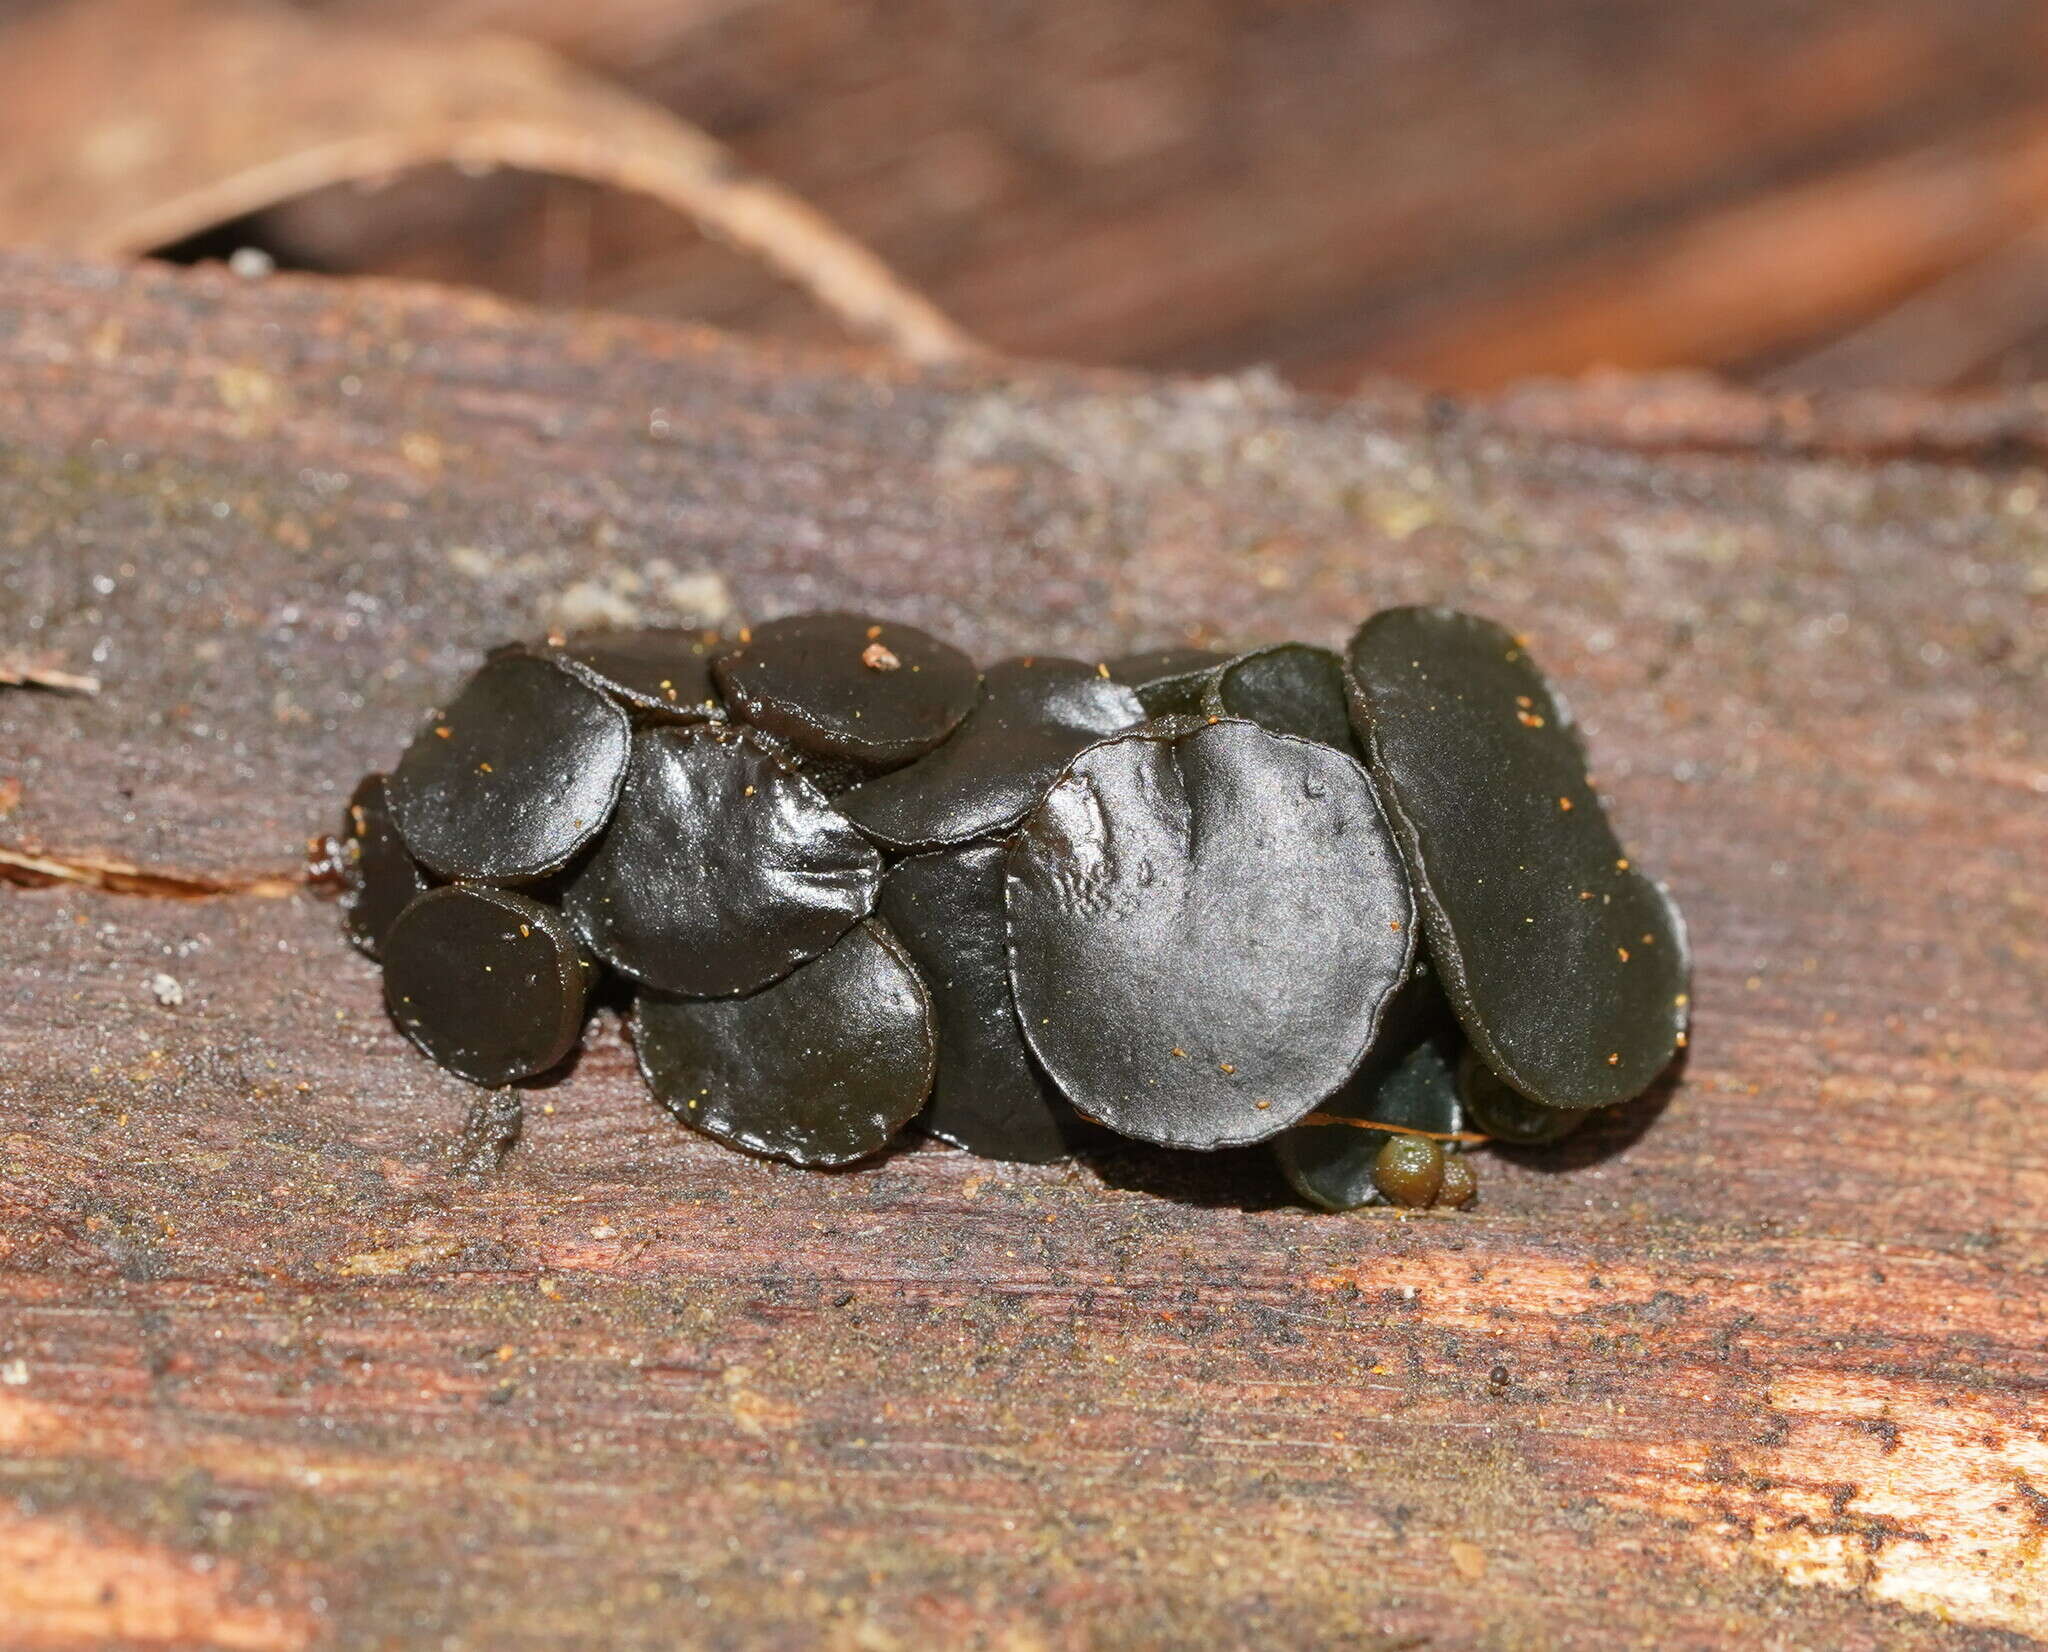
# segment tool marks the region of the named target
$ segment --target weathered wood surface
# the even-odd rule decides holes
[[[1263,385],[908,371],[634,323],[532,316],[431,292],[107,271],[17,258],[0,264],[0,647],[105,679],[97,698],[0,691],[0,1048],[0,1642],[10,1646],[848,1646],[1998,1647],[2048,1636],[2048,892],[2048,483],[2011,438],[1970,462],[1965,427],[1926,407],[1877,420],[1942,462],[1859,457],[1856,425],[1665,401],[1647,432],[1612,394],[1460,411],[1402,395],[1318,405]],[[569,1078],[533,1096],[525,1141],[495,1177],[452,1169],[467,1096],[396,1037],[328,905],[290,884],[302,843],[486,642],[602,598],[658,614],[726,595],[749,614],[849,601],[932,623],[980,650],[1340,636],[1377,603],[1448,597],[1522,626],[1581,711],[1624,834],[1676,885],[1699,943],[1695,1044],[1680,1083],[1558,1159],[1487,1157],[1475,1212],[1330,1218],[1287,1207],[1256,1157],[1015,1170],[924,1147],[839,1176],[753,1163],[677,1130],[647,1101],[609,1024]]]

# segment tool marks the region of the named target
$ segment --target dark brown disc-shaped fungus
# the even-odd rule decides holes
[[[1032,1060],[1017,1020],[1009,974],[1005,905],[1007,843],[981,843],[906,858],[889,870],[876,909],[914,960],[932,996],[938,1039],[937,1068],[930,1100],[917,1122],[929,1133],[984,1157],[1042,1164],[1066,1157],[1087,1128]]]
[[[1283,643],[1244,654],[1218,669],[1213,677],[1209,711],[1246,718],[1272,731],[1314,740],[1354,755],[1359,751],[1351,726],[1346,672],[1342,660],[1328,649],[1297,643]]]
[[[830,950],[769,987],[737,999],[682,999],[644,991],[636,998],[631,1029],[640,1067],[656,1097],[680,1119],[729,1145],[807,1166],[841,1165],[877,1152],[922,1107],[931,1087],[936,1052],[931,1000],[906,951],[884,925],[870,918],[847,932]]]
[[[408,903],[430,886],[427,878],[410,856],[389,810],[386,775],[374,772],[364,777],[351,797],[344,816],[339,860],[343,889],[340,902],[346,931],[353,942],[371,958],[378,958],[383,938]]]
[[[1514,1145],[1536,1145],[1560,1140],[1578,1130],[1592,1115],[1592,1110],[1558,1108],[1531,1101],[1514,1090],[1469,1047],[1462,1055],[1457,1074],[1458,1093],[1475,1130],[1501,1142]]]
[[[612,826],[566,886],[563,907],[590,950],[632,979],[665,992],[707,997],[752,991],[822,953],[872,908],[882,873],[882,857],[824,797],[751,732],[714,722],[688,728],[646,727],[633,738],[631,762]]]
[[[446,710],[428,721],[408,747],[387,784],[394,817],[413,857],[444,878],[493,883],[530,882],[558,870],[595,837],[608,820],[625,768],[631,729],[625,712],[595,689],[550,661],[514,650],[493,653]]]
[[[1210,1148],[1265,1139],[1292,1124],[1347,1082],[1375,1035],[1389,997],[1408,974],[1415,924],[1405,874],[1363,767],[1341,752],[1235,720],[1150,726],[1105,740],[1078,757],[1024,822],[1010,856],[1007,895],[1013,985],[1026,1040],[1076,1109],[1123,1134],[1169,1146]]]
[[[786,617],[752,628],[735,647],[714,661],[713,669],[733,717],[768,730],[806,753],[850,759],[878,770],[904,764],[939,745],[974,707],[979,676],[966,654],[916,628],[849,613],[831,612]]]
[[[1578,733],[1518,639],[1491,622],[1444,608],[1400,608],[1377,614],[1360,629],[1349,648],[1359,732],[1414,882],[1432,960],[1473,1047],[1517,1092],[1544,1105],[1577,1110],[1620,1102],[1642,1092],[1670,1061],[1682,1030],[1689,959],[1674,909],[1622,850],[1591,785]]]
[[[838,797],[837,806],[874,840],[894,849],[922,849],[962,843],[1008,829],[1033,807],[1069,761],[1093,741],[1144,722],[1145,712],[1132,689],[1103,677],[1096,667],[1065,658],[1006,660],[988,668],[977,705],[948,740],[908,766],[879,777]]]
[[[1278,1167],[1304,1201],[1339,1212],[1383,1201],[1372,1179],[1372,1165],[1389,1132],[1364,1128],[1372,1122],[1452,1135],[1463,1128],[1462,1098],[1457,1089],[1458,1026],[1432,970],[1420,956],[1388,1005],[1372,1047],[1352,1078],[1296,1126],[1273,1139],[1272,1147]]]
[[[711,658],[726,645],[713,632],[655,627],[630,630],[576,633],[560,639],[551,637],[541,652],[589,684],[634,711],[677,722],[700,721],[722,715],[721,703],[710,673]]]
[[[383,946],[385,997],[394,1020],[411,1041],[443,1068],[481,1085],[502,1085],[552,1069],[575,1048],[581,1032],[586,996],[596,973],[560,914],[520,894],[486,887],[458,884],[431,890],[410,903],[389,930]]]
[[[1462,1130],[1463,1121],[1450,1038],[1441,1035],[1396,1050],[1376,1048],[1354,1080],[1273,1143],[1277,1163],[1297,1193],[1309,1202],[1329,1211],[1345,1211],[1383,1201],[1374,1173],[1380,1151],[1398,1132],[1369,1128],[1377,1123],[1446,1136]]]
[[[1149,717],[1156,717],[1176,713],[1198,713],[1206,709],[1216,670],[1231,658],[1222,652],[1190,647],[1172,647],[1123,656],[1106,662],[1112,679],[1133,688]]]

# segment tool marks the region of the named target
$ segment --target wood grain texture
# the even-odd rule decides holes
[[[2027,443],[1981,448],[1938,406],[1790,413],[1665,385],[1647,444],[1617,388],[1459,409],[1400,393],[1319,404],[1255,379],[1190,383],[959,368],[934,373],[407,289],[108,270],[0,260],[0,626],[8,657],[100,676],[97,698],[0,689],[0,850],[59,870],[0,885],[0,1623],[24,1646],[1074,1648],[1168,1646],[1995,1648],[2048,1639],[2048,955],[2048,516]],[[1685,903],[1700,954],[1694,1049],[1677,1083],[1552,1157],[1487,1153],[1475,1212],[1330,1218],[1291,1208],[1257,1154],[1011,1169],[923,1146],[832,1176],[752,1162],[679,1131],[645,1098],[610,1020],[570,1076],[530,1097],[526,1139],[494,1177],[455,1171],[466,1094],[396,1036],[330,905],[290,884],[302,844],[490,640],[593,605],[648,614],[866,604],[941,628],[983,655],[1026,644],[1084,655],[1183,639],[1336,641],[1372,606],[1421,597],[1464,602],[1522,628],[1581,715],[1623,835]]]

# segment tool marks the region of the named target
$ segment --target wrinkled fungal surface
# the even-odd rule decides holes
[[[699,721],[722,714],[722,706],[710,672],[711,658],[724,646],[716,634],[677,628],[643,628],[633,630],[588,632],[548,639],[544,654],[592,686],[633,711],[668,721]]]
[[[654,1094],[681,1119],[727,1144],[801,1165],[832,1167],[878,1152],[922,1107],[932,1085],[937,1041],[930,998],[905,949],[880,922],[870,919],[850,930],[829,951],[770,986],[739,999],[686,999],[643,991],[634,1002],[632,1033],[639,1064]]]
[[[372,772],[358,784],[345,810],[340,837],[339,868],[343,882],[341,901],[345,928],[356,945],[372,958],[379,957],[384,936],[408,903],[429,886],[429,880],[409,855],[389,810],[386,775]]]
[[[1575,728],[1520,641],[1495,623],[1444,608],[1402,608],[1382,612],[1361,626],[1349,649],[1359,731],[1417,891],[1431,957],[1473,1048],[1517,1092],[1544,1105],[1576,1110],[1614,1104],[1643,1092],[1670,1061],[1683,1033],[1689,962],[1682,928],[1666,895],[1636,867],[1617,840],[1588,777],[1586,756]]]
[[[1247,721],[1226,720],[1113,736],[1079,756],[1023,824],[1009,860],[1008,906],[1013,984],[1026,1037],[1045,1068],[1082,1113],[1123,1134],[1169,1146],[1209,1148],[1264,1139],[1291,1125],[1349,1079],[1372,1041],[1389,997],[1408,972],[1414,940],[1413,907],[1405,876],[1364,769],[1352,758],[1311,742],[1272,734]]]
[[[918,1122],[931,1135],[991,1159],[1047,1163],[1067,1156],[1086,1128],[1055,1086],[1038,1068],[1026,1045],[1016,1014],[1009,974],[1005,893],[1008,844],[985,843],[907,857],[890,870],[882,889],[877,912],[902,942],[931,992],[938,1036],[937,1067],[931,1098]]]
[[[939,745],[971,711],[978,693],[979,676],[966,654],[918,629],[847,612],[789,616],[753,628],[712,666],[733,716],[774,733],[805,753],[849,759],[880,770],[906,763]]]
[[[500,645],[389,774],[368,775],[352,796],[336,858],[348,937],[384,965],[388,1005],[408,1038],[449,1071],[493,1087],[548,1071],[573,1052],[596,984],[630,994],[638,1064],[658,1099],[698,1130],[752,1152],[823,1167],[874,1156],[907,1126],[988,1159],[1044,1164],[1114,1133],[1176,1149],[1219,1149],[1265,1140],[1302,1200],[1324,1209],[1469,1204],[1478,1189],[1465,1140],[1543,1144],[1649,1084],[1685,1040],[1687,939],[1670,897],[1626,860],[1587,781],[1577,735],[1517,641],[1489,623],[1442,609],[1382,613],[1339,655],[1295,642],[1235,654],[1178,648],[1097,663],[1039,654],[976,668],[958,651],[916,629],[846,612],[791,616],[722,642],[712,633],[644,628]]]
[[[908,766],[872,780],[838,798],[839,806],[867,835],[891,849],[926,849],[967,842],[1012,827],[1034,806],[1069,760],[1097,739],[1143,722],[1146,714],[1134,691],[1080,661],[1057,658],[1028,658],[997,662],[984,676],[980,699],[950,739]]]
[[[545,1072],[565,1059],[579,1043],[586,997],[594,977],[568,924],[556,910],[513,891],[457,884],[429,891],[410,902],[389,930],[383,946],[385,993],[393,1017],[405,1034],[437,1064],[475,1083],[496,1087]]]
[[[446,710],[427,720],[392,773],[388,788],[394,816],[412,857],[443,878],[519,884],[560,870],[604,828],[624,776],[630,735],[627,714],[598,691],[548,660],[517,652],[501,652],[489,658]]]
[[[599,845],[566,886],[564,908],[591,951],[636,982],[669,992],[697,996],[739,993],[762,986],[826,950],[873,906],[882,871],[881,856],[821,793],[748,732],[714,724],[688,728],[652,727],[637,733],[615,818]]]

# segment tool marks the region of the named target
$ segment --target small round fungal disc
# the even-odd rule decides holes
[[[389,811],[386,775],[372,772],[359,783],[345,811],[341,836],[341,869],[344,885],[340,903],[348,937],[371,958],[378,958],[384,936],[408,903],[430,886],[427,879],[409,855]]]
[[[639,1064],[655,1096],[683,1121],[728,1144],[802,1165],[827,1166],[851,1162],[880,1150],[921,1108],[932,1085],[936,1041],[930,999],[905,950],[882,924],[870,918],[847,932],[828,952],[758,993],[729,999],[683,999],[642,992],[633,1010],[633,1037]]]
[[[932,996],[938,1036],[937,1068],[930,1100],[917,1122],[930,1134],[983,1157],[1039,1164],[1065,1158],[1087,1129],[1066,1101],[1035,1067],[1017,1020],[1009,977],[1005,906],[1006,843],[984,843],[906,858],[890,869],[876,908],[915,962]]]
[[[1416,888],[1432,960],[1470,1041],[1487,1063],[1525,1097],[1556,1108],[1581,1109],[1612,1104],[1641,1093],[1670,1061],[1683,1031],[1688,965],[1682,927],[1661,891],[1626,857],[1589,782],[1579,735],[1520,642],[1493,623],[1448,609],[1404,608],[1382,612],[1362,626],[1349,648],[1360,734]]]
[[[837,804],[868,836],[893,849],[921,849],[961,843],[1008,829],[1032,808],[1068,762],[1094,741],[1144,721],[1145,713],[1134,692],[1079,661],[1054,658],[1005,660],[989,668],[979,702],[950,738],[920,759],[842,795]]]
[[[585,1000],[594,974],[567,923],[552,909],[510,891],[458,884],[432,890],[413,899],[389,930],[383,946],[386,1000],[395,1021],[409,1039],[440,1066],[479,1085],[502,1085],[552,1069],[575,1048],[581,1033]]]
[[[1449,1038],[1438,1036],[1397,1050],[1376,1050],[1351,1083],[1274,1142],[1274,1154],[1285,1177],[1304,1199],[1326,1210],[1345,1211],[1385,1201],[1374,1172],[1382,1149],[1395,1133],[1366,1127],[1384,1123],[1445,1136],[1464,1128]]]
[[[1007,891],[1012,979],[1026,1040],[1077,1110],[1123,1134],[1169,1146],[1210,1148],[1265,1139],[1294,1123],[1348,1081],[1376,1034],[1387,1001],[1409,972],[1415,923],[1405,874],[1363,767],[1341,752],[1235,720],[1149,726],[1107,739],[1079,756],[1025,821],[1011,853]]]
[[[1471,1119],[1473,1128],[1499,1141],[1516,1145],[1536,1145],[1560,1140],[1578,1130],[1592,1115],[1592,1110],[1563,1109],[1532,1101],[1516,1092],[1471,1049],[1465,1050],[1459,1063],[1457,1077],[1459,1095]]]
[[[564,909],[591,951],[634,980],[663,991],[697,997],[752,991],[823,952],[872,908],[882,873],[881,855],[819,792],[748,731],[708,723],[690,728],[648,727],[634,736],[628,772],[612,826],[565,888]]]
[[[412,856],[442,878],[493,883],[528,882],[558,870],[597,835],[608,820],[625,768],[630,732],[626,713],[602,694],[546,659],[503,650],[491,656],[446,711],[432,719],[413,740],[388,782],[393,814]]]
[[[716,659],[712,667],[734,717],[768,730],[805,752],[851,759],[878,769],[904,764],[939,745],[973,709],[980,677],[965,654],[918,629],[848,613],[821,613],[786,617],[753,628],[738,647]]]
[[[1206,649],[1179,646],[1123,656],[1107,662],[1111,678],[1134,689],[1148,716],[1155,717],[1176,713],[1192,714],[1205,711],[1217,669],[1229,660],[1229,655]]]
[[[1296,643],[1284,643],[1242,655],[1215,672],[1210,709],[1222,714],[1246,718],[1271,731],[1314,740],[1350,754],[1359,752],[1351,727],[1346,670],[1339,656],[1327,649]]]
[[[701,721],[723,714],[710,671],[711,657],[724,645],[715,634],[677,628],[643,628],[634,630],[578,633],[547,644],[545,655],[629,709],[670,721]]]

